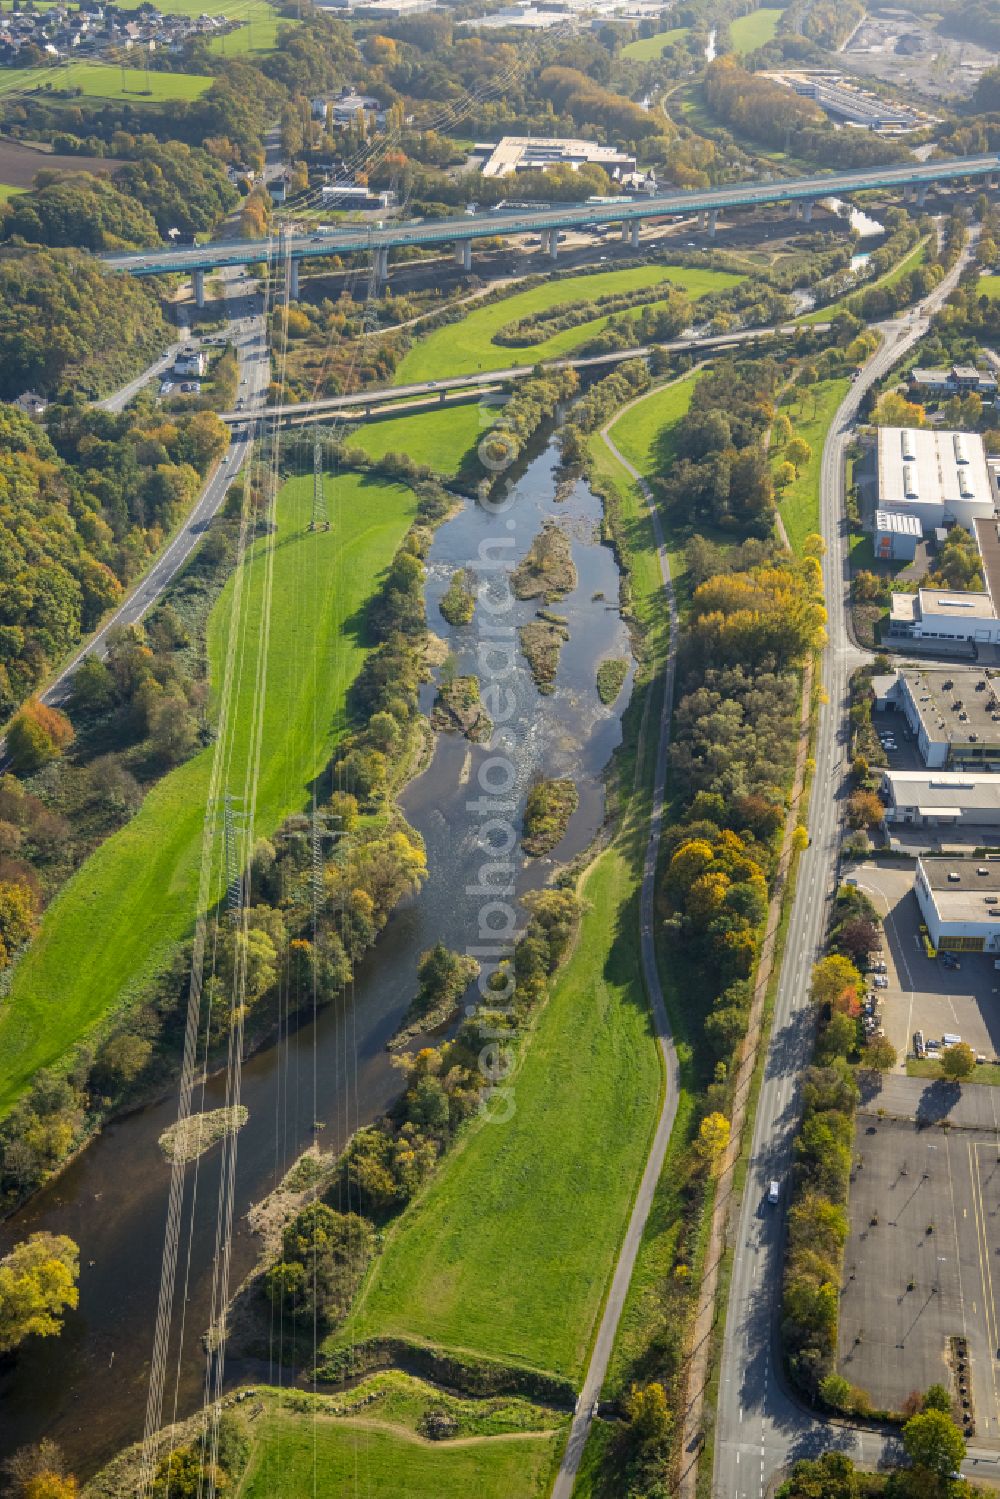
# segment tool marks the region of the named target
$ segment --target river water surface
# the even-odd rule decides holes
[[[86,1477],[118,1449],[142,1435],[161,1266],[169,1169],[156,1142],[177,1114],[174,1095],[111,1124],[63,1175],[0,1229],[0,1250],[40,1228],[70,1235],[81,1245],[80,1303],[58,1338],[34,1340],[0,1371],[0,1456],[45,1435],[59,1441],[77,1474]],[[256,1259],[256,1243],[245,1222],[247,1208],[271,1189],[322,1126],[322,1148],[340,1147],[353,1130],[384,1112],[399,1091],[399,1073],[390,1066],[385,1048],[415,992],[418,955],[438,939],[459,950],[476,944],[479,900],[467,892],[485,858],[476,840],[479,823],[465,808],[488,748],[440,735],[432,761],[401,798],[405,813],[427,842],[429,876],[420,894],[399,908],[358,972],[350,994],[245,1062],[241,1096],[250,1116],[239,1136],[232,1289]],[[617,612],[619,573],[611,550],[597,541],[601,504],[582,481],[557,501],[557,451],[553,441],[527,465],[502,516],[469,502],[437,531],[428,560],[427,602],[429,627],[448,641],[461,671],[476,669],[477,623],[452,629],[437,607],[455,566],[474,565],[482,542],[509,536],[511,560],[522,557],[544,518],[555,518],[569,531],[579,584],[556,608],[570,624],[552,697],[540,696],[519,653],[510,685],[518,703],[501,748],[516,769],[518,816],[533,775],[569,775],[579,788],[580,804],[555,855],[563,861],[587,847],[603,821],[602,770],[621,738],[620,718],[631,687],[631,676],[614,706],[602,707],[595,686],[596,663],[605,655],[629,656],[627,632]],[[199,1405],[206,1371],[200,1342],[209,1314],[221,1155],[218,1144],[188,1171],[180,1264],[188,1279],[177,1291],[164,1420],[188,1414]],[[545,881],[552,859],[521,865],[518,892]],[[276,1377],[276,1369],[232,1363],[226,1382]],[[211,1109],[224,1103],[225,1077],[209,1080],[202,1106]],[[514,623],[531,618],[535,602],[516,603]],[[423,691],[425,709],[435,694],[431,684]]]

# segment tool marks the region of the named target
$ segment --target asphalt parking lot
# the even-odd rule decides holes
[[[892,734],[897,749],[884,751],[890,768],[901,770],[920,770],[925,768],[914,738],[902,712],[894,709],[880,711],[873,710],[872,715],[873,726],[878,734]]]
[[[975,1421],[975,1434],[985,1439],[1000,1433],[1000,1328],[997,1298],[1000,1288],[1000,1138],[995,1131],[920,1126],[906,1120],[880,1119],[874,1111],[877,1095],[869,1112],[858,1111],[850,1200],[851,1232],[846,1246],[839,1323],[838,1367],[845,1377],[868,1392],[874,1404],[899,1409],[909,1393],[942,1382]],[[971,1375],[964,1396],[948,1356],[951,1337],[967,1338]],[[959,1091],[957,1085],[938,1082],[924,1088]]]
[[[887,964],[889,987],[882,991],[882,1026],[900,1056],[897,1069],[904,1072],[906,1054],[913,1051],[913,1032],[919,1028],[927,1039],[941,1039],[945,1033],[959,1035],[974,1051],[990,1060],[1000,1055],[1000,973],[994,967],[994,957],[984,954],[960,954],[960,969],[947,968],[939,959],[928,959],[920,936],[920,914],[913,888],[913,866],[868,863],[849,871],[861,890],[872,899],[884,921],[883,956]]]

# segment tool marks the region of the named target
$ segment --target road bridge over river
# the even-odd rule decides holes
[[[193,277],[197,303],[203,306],[205,274],[225,267],[257,264],[276,255],[290,262],[292,299],[298,296],[298,269],[303,259],[371,252],[378,281],[387,275],[390,249],[453,244],[456,261],[469,270],[474,240],[522,235],[540,235],[543,250],[556,260],[561,230],[621,224],[622,237],[638,247],[642,221],[699,214],[710,235],[721,212],[788,202],[798,206],[804,219],[811,219],[814,204],[828,197],[844,198],[865,190],[900,191],[922,206],[929,191],[946,185],[977,183],[995,187],[1000,170],[1000,154],[988,153],[973,157],[902,164],[794,179],[750,180],[698,191],[678,190],[664,194],[625,197],[612,201],[541,205],[536,209],[493,211],[436,220],[401,220],[368,224],[340,224],[302,235],[283,233],[277,238],[241,240],[109,254],[102,261],[111,270],[138,276],[181,273]]]

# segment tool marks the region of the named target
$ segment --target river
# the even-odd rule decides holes
[[[83,1478],[142,1433],[161,1265],[169,1171],[156,1141],[177,1114],[172,1096],[114,1122],[62,1175],[0,1229],[0,1251],[33,1230],[67,1233],[81,1245],[80,1302],[57,1339],[33,1340],[0,1371],[0,1455],[47,1435],[61,1444],[73,1469]],[[315,1136],[314,1122],[322,1123],[322,1147],[340,1146],[354,1129],[381,1114],[399,1091],[399,1074],[390,1065],[385,1047],[413,996],[418,955],[438,939],[458,949],[474,943],[480,901],[466,893],[485,857],[475,840],[478,823],[464,809],[479,764],[490,751],[456,736],[439,736],[431,763],[401,797],[406,815],[426,840],[430,876],[420,894],[396,911],[345,999],[251,1057],[244,1065],[242,1097],[250,1116],[239,1137],[232,1287],[238,1284],[256,1258],[256,1243],[244,1220],[249,1205],[267,1193]],[[426,594],[430,628],[449,642],[460,671],[475,670],[476,624],[452,629],[437,608],[454,567],[475,562],[482,540],[512,537],[511,560],[521,558],[545,518],[557,518],[570,532],[579,584],[557,607],[570,624],[553,696],[540,696],[520,655],[510,680],[517,704],[503,747],[516,769],[519,808],[535,773],[572,776],[581,800],[556,855],[562,862],[588,846],[604,819],[602,771],[621,738],[620,717],[631,687],[631,674],[615,706],[602,707],[595,688],[595,664],[604,655],[629,656],[627,632],[617,610],[619,573],[612,551],[599,543],[600,502],[582,481],[557,501],[557,450],[552,440],[524,468],[502,518],[469,501],[437,531],[428,559]],[[189,1414],[200,1402],[205,1371],[200,1339],[208,1319],[221,1153],[215,1145],[188,1174],[180,1260],[182,1273],[190,1251],[187,1288],[178,1290],[174,1308],[185,1315],[183,1333],[175,1325],[164,1417]],[[553,857],[521,867],[518,893],[544,882]],[[269,1376],[265,1367],[230,1365],[226,1383]],[[222,1104],[225,1078],[210,1080],[202,1107]],[[530,619],[536,604],[516,603],[514,622]],[[427,685],[422,704],[428,709],[435,689]]]

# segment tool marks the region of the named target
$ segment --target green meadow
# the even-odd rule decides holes
[[[741,278],[731,273],[702,268],[656,265],[644,265],[544,283],[489,305],[473,308],[459,323],[446,325],[417,340],[397,368],[393,383],[402,384],[529,364],[566,355],[602,330],[608,317],[600,317],[561,332],[530,347],[513,348],[492,342],[496,332],[506,324],[565,302],[589,300],[608,293],[656,286],[665,281],[696,297],[730,286]]]
[[[350,623],[377,586],[415,514],[415,497],[408,487],[354,474],[336,478],[330,533],[309,533],[312,478],[297,479],[283,487],[277,502],[278,531],[273,540],[258,539],[244,564],[242,603],[232,622],[235,577],[231,577],[210,618],[209,647],[214,694],[218,695],[230,626],[240,630],[242,667],[233,683],[232,709],[216,749],[208,748],[155,784],[132,821],[100,846],[54,899],[29,950],[15,972],[11,993],[0,1010],[0,1112],[10,1107],[40,1068],[57,1063],[70,1046],[161,971],[194,924],[204,818],[214,752],[224,756],[228,772],[222,785],[239,795],[251,756],[258,665],[266,660],[256,831],[263,836],[305,802],[308,784],[325,764],[343,728],[345,695],[363,660],[367,644]],[[261,640],[267,559],[274,552],[269,638]]]
[[[578,1378],[582,1371],[659,1109],[662,1081],[658,1052],[651,1034],[640,968],[638,930],[639,858],[620,841],[600,855],[581,887],[586,908],[577,942],[533,1028],[522,1063],[507,1084],[512,1089],[513,1115],[504,1123],[481,1122],[461,1139],[419,1196],[391,1228],[348,1322],[331,1343],[394,1335]],[[642,806],[637,808],[635,846],[641,849]]]
[[[12,93],[67,93],[107,100],[156,103],[194,99],[208,89],[213,80],[205,75],[157,72],[98,63],[76,62],[45,69],[5,69],[0,72],[0,98]]]

